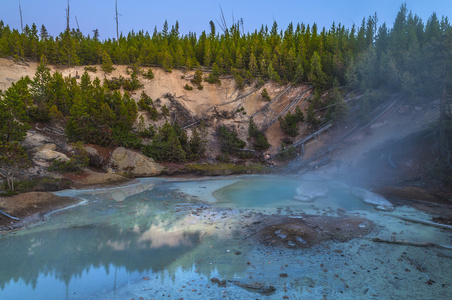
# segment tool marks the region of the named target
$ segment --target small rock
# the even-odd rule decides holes
[[[286,273],[280,273],[279,276],[283,278],[289,277],[288,276],[288,274]]]

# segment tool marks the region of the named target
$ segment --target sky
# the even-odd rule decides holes
[[[221,29],[216,22],[220,20],[220,7],[221,5],[228,27],[243,17],[244,23],[244,28],[246,32],[257,30],[263,25],[267,25],[270,29],[275,20],[279,29],[285,30],[290,22],[310,24],[316,23],[319,28],[330,28],[333,22],[342,24],[348,29],[354,24],[361,25],[362,19],[371,15],[377,14],[379,26],[385,22],[387,26],[391,28],[402,3],[406,3],[408,9],[419,16],[425,23],[434,11],[439,16],[448,16],[452,21],[452,1],[448,0],[380,0],[270,0],[249,1],[241,0],[161,0],[157,1],[149,0],[118,0],[119,24],[120,32],[126,34],[132,30],[136,31],[143,30],[152,33],[156,25],[160,32],[166,19],[170,28],[178,20],[180,27],[180,34],[186,34],[193,31],[199,35],[202,31],[210,32],[209,20],[214,20],[218,32]],[[70,0],[70,28],[77,28],[76,17],[80,28],[84,35],[92,35],[94,29],[99,29],[100,39],[114,38],[116,34],[115,15],[115,0]],[[66,28],[66,18],[67,0],[20,0],[22,10],[23,24],[36,24],[39,30],[44,23],[50,35],[56,36]],[[20,29],[19,0],[0,0],[0,19],[6,24],[13,28]]]

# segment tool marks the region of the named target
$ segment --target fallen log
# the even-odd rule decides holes
[[[378,238],[373,238],[372,241],[382,243],[394,244],[401,245],[409,246],[422,247],[432,247],[450,250],[452,250],[452,246],[441,245],[439,244],[427,242],[423,243],[414,242],[398,240],[385,240]]]
[[[191,127],[203,121],[204,119],[205,121],[208,117],[207,116],[196,120],[193,122],[183,126],[182,129],[186,129]]]
[[[327,123],[327,124],[315,132],[304,138],[292,144],[293,147],[297,147],[305,143],[311,139],[314,138],[319,135],[323,132],[330,128],[332,125],[331,123]],[[265,159],[266,160],[270,160],[278,156],[278,154],[282,153],[288,150],[290,148],[287,148],[277,153],[272,155]]]
[[[19,220],[21,219],[12,216],[8,214],[1,210],[0,209],[0,214],[1,214],[11,219],[15,220]]]
[[[251,116],[252,117],[254,117],[258,114],[266,110],[274,103],[280,99],[285,93],[289,91],[292,86],[292,84],[289,84],[285,89],[269,102],[266,104],[260,109]]]
[[[235,98],[235,99],[224,103],[218,104],[218,106],[222,106],[236,102],[242,99],[247,97],[255,92],[260,89],[260,87],[256,87],[249,92],[243,95],[240,95]]]
[[[452,226],[444,224],[436,223],[435,222],[422,220],[409,218],[407,217],[391,215],[388,214],[387,216],[389,216],[400,219],[406,221],[417,223],[429,226],[431,226],[439,228],[452,230]]]

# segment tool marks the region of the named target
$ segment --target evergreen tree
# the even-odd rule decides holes
[[[189,150],[190,148],[189,155],[189,159],[192,160],[197,160],[205,157],[206,147],[206,140],[204,139],[196,128],[194,128],[192,132],[192,135],[189,142]]]
[[[31,128],[28,122],[29,120],[28,113],[32,104],[31,96],[28,87],[30,80],[27,76],[12,85],[4,94],[0,92],[0,140],[8,142],[17,141],[21,141],[25,138],[27,130]]]
[[[259,151],[264,151],[268,149],[271,146],[266,137],[258,128],[254,122],[253,118],[251,117],[249,122],[249,126],[248,131],[249,137],[253,143],[253,149]]]
[[[308,78],[310,82],[317,86],[321,89],[325,88],[327,79],[326,80],[326,75],[323,71],[320,57],[318,53],[314,52],[310,62],[310,71],[308,75]]]
[[[6,179],[7,184],[10,191],[15,191],[15,186],[14,184],[15,178],[23,169],[31,166],[31,163],[25,151],[21,145],[17,141],[13,142],[3,141],[0,140],[0,175]]]
[[[304,121],[304,117],[303,113],[299,107],[297,107],[293,115],[290,111],[289,111],[284,118],[282,117],[279,118],[280,125],[284,132],[286,134],[292,137],[294,137],[298,135],[298,130],[297,125],[302,122]]]
[[[222,125],[218,127],[217,132],[217,139],[219,140],[222,152],[226,154],[234,154],[232,155],[238,154],[238,152],[246,146],[246,144],[243,140],[239,139],[238,135],[235,129],[230,130],[226,126]]]
[[[209,75],[205,80],[206,81],[212,84],[216,83],[220,85],[221,85],[220,76],[219,68],[218,67],[216,63],[214,63],[212,69],[212,71]]]
[[[113,67],[113,64],[110,56],[105,50],[102,55],[102,67],[101,65],[102,70],[106,73],[110,73],[114,70],[117,69]]]

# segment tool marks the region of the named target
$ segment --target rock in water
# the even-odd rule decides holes
[[[119,172],[127,173],[139,177],[154,176],[158,175],[163,171],[164,167],[153,160],[153,159],[136,152],[128,150],[122,147],[119,147],[113,151],[112,155],[110,159],[110,166]]]

